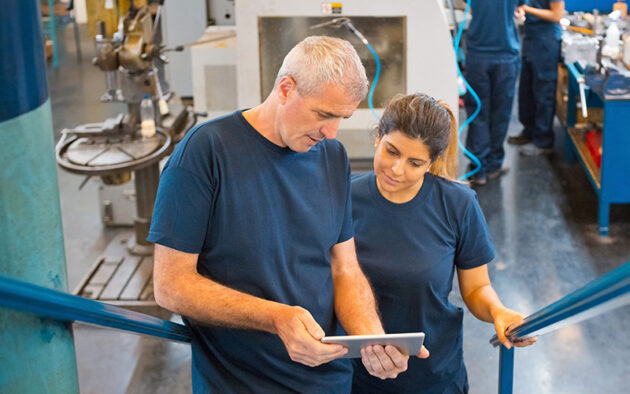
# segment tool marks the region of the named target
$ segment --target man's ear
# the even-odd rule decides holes
[[[291,95],[296,93],[296,89],[297,89],[295,81],[289,76],[284,76],[279,80],[276,90],[277,90],[276,95],[277,93],[280,103],[284,104]]]

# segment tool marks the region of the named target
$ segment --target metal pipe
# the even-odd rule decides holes
[[[152,245],[147,240],[149,230],[159,181],[159,162],[155,162],[149,166],[136,170],[134,174],[134,178],[136,193],[136,216],[134,223],[136,242],[141,245]]]
[[[595,280],[555,302],[525,318],[520,325],[510,329],[506,334],[511,341],[544,334],[558,329],[593,317],[617,307],[630,304],[630,261],[615,270]],[[490,341],[495,346],[499,345],[498,339],[496,335]]]
[[[141,313],[89,299],[46,288],[28,283],[0,276],[0,306],[10,308],[48,318],[63,321],[87,323],[176,341],[185,342],[190,342],[190,332],[186,326]]]
[[[502,345],[500,349],[499,366],[499,385],[498,390],[499,394],[511,394],[513,391],[513,382],[514,360],[514,348],[508,349]]]
[[[457,21],[456,14],[452,0],[447,0],[448,6],[449,6],[453,21],[454,31],[455,32],[457,32],[459,30],[459,26]]]

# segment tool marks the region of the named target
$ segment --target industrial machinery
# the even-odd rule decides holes
[[[564,64],[559,68],[560,74],[557,93],[557,112],[559,120],[566,127],[565,150],[567,164],[578,158],[591,184],[595,190],[598,201],[598,221],[599,235],[608,236],[611,204],[630,204],[630,189],[628,181],[630,167],[627,157],[627,148],[630,144],[630,135],[627,131],[627,115],[630,110],[630,54],[624,56],[629,49],[630,39],[623,33],[630,30],[630,26],[621,11],[614,11],[610,14],[601,16],[595,11],[591,13],[576,12],[561,21],[564,28],[563,37]]]
[[[351,0],[340,3],[319,3],[282,0],[267,2],[252,0],[238,0],[236,4],[237,36],[237,57],[239,61],[237,68],[237,98],[240,109],[257,105],[268,95],[272,88],[283,58],[293,46],[306,37],[312,35],[327,35],[346,39],[355,47],[365,67],[370,83],[380,74],[373,94],[372,101],[376,113],[380,114],[387,103],[395,94],[421,92],[443,99],[453,108],[458,108],[457,74],[452,41],[444,10],[443,0],[418,1],[410,0],[391,2],[370,2]],[[351,118],[343,120],[339,127],[338,139],[347,147],[350,160],[371,162],[373,155],[373,136],[370,132],[378,122],[366,99],[360,105]],[[336,18],[347,18],[355,30],[360,32],[378,56],[378,61],[368,46],[345,24],[325,24]],[[380,73],[376,72],[380,63]]]
[[[583,90],[586,85],[592,90],[599,92],[602,96],[619,99],[630,99],[630,37],[627,32],[621,39],[623,33],[630,31],[627,21],[622,19],[620,11],[616,11],[607,16],[600,16],[595,10],[594,14],[579,12],[568,16],[563,22],[566,30],[563,35],[563,56],[566,64],[578,64],[584,70],[584,78],[580,83],[582,107],[586,117],[586,104]]]
[[[272,1],[240,0],[236,2],[236,37],[206,45],[192,46],[192,60],[195,77],[195,109],[208,111],[212,116],[223,114],[241,108],[250,108],[262,102],[271,90],[283,58],[295,44],[310,35],[327,35],[345,39],[353,44],[366,68],[368,79],[373,82],[377,73],[377,59],[366,44],[348,27],[351,26],[365,38],[379,58],[380,74],[372,98],[375,111],[378,115],[392,96],[401,93],[423,92],[444,100],[453,108],[458,108],[457,73],[451,35],[441,0],[420,1],[410,0],[391,2],[370,2],[351,0],[340,3],[324,3],[284,0]],[[342,120],[337,138],[346,146],[351,161],[370,163],[374,152],[373,137],[369,131],[376,125],[377,120],[365,99],[351,118]],[[207,32],[199,42],[220,36],[221,32],[217,30]],[[235,101],[231,109],[227,103],[233,96]],[[220,74],[222,83],[215,83]],[[329,23],[336,18],[338,23]]]
[[[135,185],[136,214],[133,222],[135,234],[126,244],[131,253],[139,255],[150,255],[152,251],[151,243],[146,242],[159,179],[159,161],[172,151],[174,146],[196,122],[196,113],[182,104],[181,100],[170,91],[163,78],[163,66],[168,60],[164,54],[169,51],[162,43],[160,28],[161,5],[158,6],[154,16],[148,6],[137,8],[132,1],[128,13],[121,17],[117,31],[111,40],[99,34],[96,39],[96,56],[92,62],[105,73],[106,91],[100,100],[104,102],[126,102],[127,112],[100,123],[92,123],[62,130],[62,136],[57,146],[56,159],[62,168],[73,173],[100,177],[105,185],[118,185],[132,180],[132,172]],[[154,118],[148,120],[148,129],[144,118],[141,126],[141,101],[149,105]],[[111,206],[104,205],[104,218],[113,215]]]

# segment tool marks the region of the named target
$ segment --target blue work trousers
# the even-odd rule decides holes
[[[541,37],[539,38],[524,38],[522,45],[522,68],[520,77],[518,101],[519,113],[519,119],[523,126],[523,135],[531,139],[534,144],[541,148],[553,148],[554,137],[553,130],[553,119],[555,111],[555,100],[557,80],[557,69],[560,58],[561,43],[553,37]]]
[[[515,85],[520,66],[520,60],[518,55],[481,55],[469,53],[467,57],[465,77],[472,88],[480,98],[481,104],[481,110],[478,115],[469,125],[466,143],[466,148],[481,161],[482,166],[477,175],[481,177],[500,168],[505,157],[504,143],[511,116],[512,106],[515,93]],[[469,92],[465,97],[466,110],[469,118],[477,108],[476,102]]]

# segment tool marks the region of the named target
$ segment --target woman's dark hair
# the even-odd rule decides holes
[[[398,95],[392,98],[386,108],[377,128],[377,133],[379,138],[393,131],[399,131],[411,138],[420,140],[429,150],[431,162],[430,172],[436,175],[453,180],[457,177],[457,127],[454,115],[450,108],[445,102],[439,101],[425,94],[416,93],[409,95]]]

